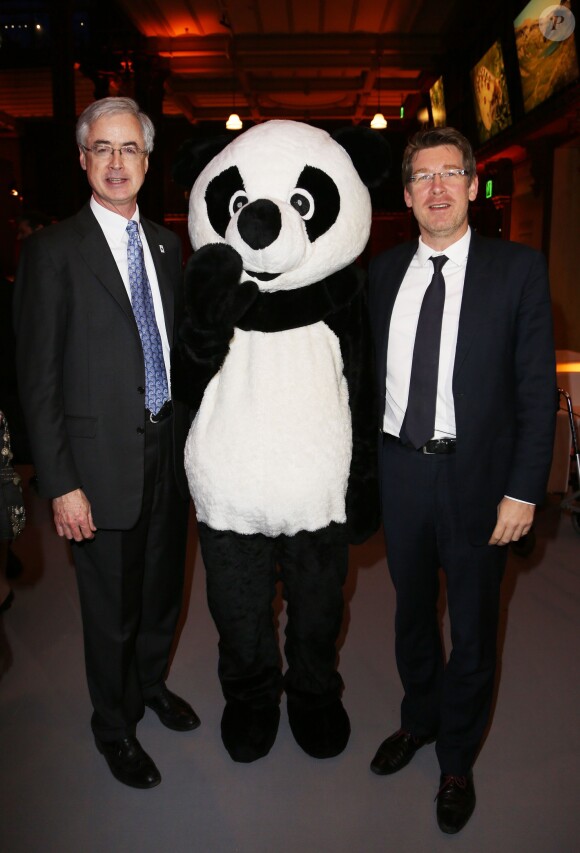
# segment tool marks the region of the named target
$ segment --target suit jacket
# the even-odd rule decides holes
[[[52,498],[82,487],[91,503],[96,527],[126,529],[133,526],[140,515],[144,476],[145,368],[140,338],[127,292],[102,230],[87,203],[74,217],[33,234],[25,241],[19,264],[15,292],[15,323],[17,334],[17,367],[20,393],[42,496]],[[142,224],[157,272],[168,337],[172,343],[181,296],[181,250],[178,236],[142,217]],[[183,467],[183,450],[188,424],[187,412],[176,403],[175,421],[176,475],[184,496],[188,495]]]
[[[543,501],[552,455],[556,408],[556,373],[547,269],[544,255],[520,244],[485,238],[472,232],[466,270],[453,375],[453,389],[457,435],[456,459],[460,508],[472,544],[486,544],[495,525],[498,504],[504,495],[534,503]],[[382,423],[385,405],[385,383],[389,325],[394,301],[417,246],[415,240],[378,255],[371,263],[369,307],[376,349],[379,412]],[[396,488],[396,484],[384,484],[383,488]]]

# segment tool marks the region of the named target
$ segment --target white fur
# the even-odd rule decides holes
[[[246,534],[258,532],[271,536],[324,528],[331,522],[345,522],[345,499],[352,449],[351,420],[339,341],[326,325],[321,322],[310,326],[278,333],[243,332],[237,329],[225,364],[208,386],[186,443],[185,465],[199,520],[218,530],[232,530]]]

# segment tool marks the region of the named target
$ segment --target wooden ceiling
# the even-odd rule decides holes
[[[258,121],[275,118],[300,118],[310,120],[369,121],[379,107],[387,119],[399,119],[402,105],[407,114],[416,112],[425,94],[440,72],[441,62],[449,47],[449,34],[456,26],[459,16],[467,17],[465,8],[490,5],[452,0],[267,0],[117,0],[143,38],[146,53],[160,56],[166,73],[164,113],[183,114],[190,121],[223,120],[234,107],[243,119]]]

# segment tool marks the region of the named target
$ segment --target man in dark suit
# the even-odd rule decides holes
[[[87,678],[94,711],[91,721],[96,743],[115,777],[132,787],[149,788],[161,782],[158,769],[136,739],[135,731],[147,705],[171,730],[192,730],[200,721],[188,703],[168,690],[164,680],[182,599],[188,504],[182,452],[187,431],[187,412],[171,404],[168,364],[181,281],[181,250],[177,235],[139,216],[137,194],[144,181],[154,137],[154,126],[134,101],[126,98],[105,98],[90,105],[77,120],[77,137],[81,167],[86,171],[93,197],[76,216],[31,235],[25,242],[18,271],[15,298],[19,384],[41,495],[51,498],[57,532],[72,541],[83,622]]]
[[[476,806],[472,769],[489,717],[494,682],[500,585],[509,544],[530,531],[536,505],[543,497],[551,459],[555,418],[555,368],[546,262],[541,254],[524,246],[478,236],[468,227],[468,205],[477,194],[476,164],[468,139],[450,127],[419,132],[409,143],[403,159],[404,198],[419,223],[420,238],[375,257],[370,267],[370,310],[376,347],[381,423],[381,482],[383,518],[389,569],[396,591],[396,660],[404,690],[400,729],[382,743],[370,767],[381,776],[403,769],[422,745],[435,739],[441,775],[436,811],[440,829],[450,834],[462,829]],[[439,566],[445,570],[452,650],[445,665],[437,612]]]

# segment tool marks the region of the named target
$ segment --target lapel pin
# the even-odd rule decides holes
[[[159,248],[162,254],[163,252],[164,254],[165,249],[164,251],[164,246],[160,244],[159,247]]]

